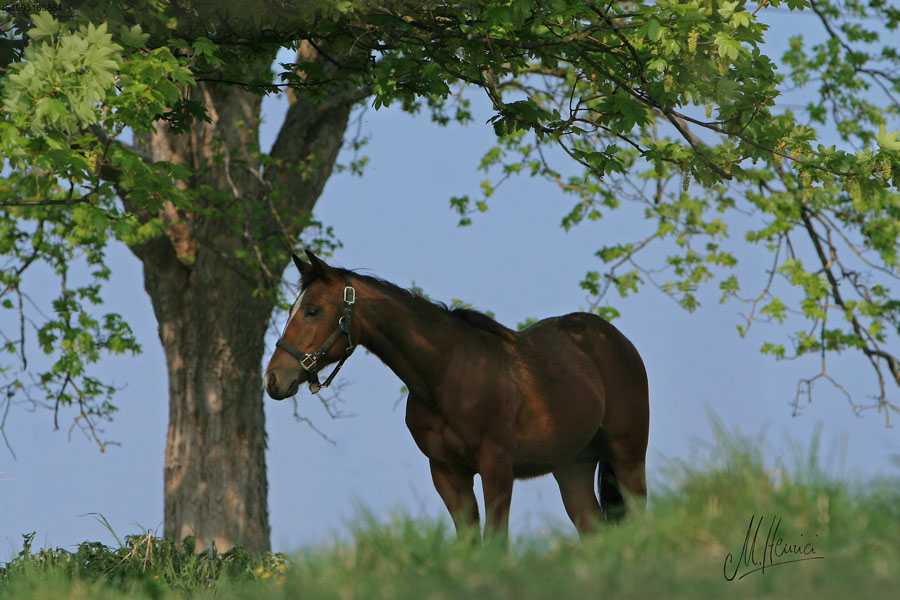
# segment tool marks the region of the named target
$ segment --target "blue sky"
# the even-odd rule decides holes
[[[361,179],[345,173],[332,176],[317,206],[316,217],[333,227],[343,246],[330,261],[341,266],[364,269],[403,286],[418,285],[436,300],[458,298],[495,312],[499,321],[512,326],[526,318],[559,315],[586,306],[587,300],[578,283],[588,269],[600,267],[592,253],[611,240],[628,241],[640,236],[642,223],[624,213],[565,232],[558,224],[572,203],[553,184],[524,178],[508,182],[492,197],[490,210],[461,229],[447,202],[452,195],[476,194],[483,175],[475,169],[493,137],[483,105],[477,104],[474,124],[439,128],[423,116],[411,117],[394,108],[363,113],[362,131],[372,137],[364,152],[371,159]],[[651,395],[651,430],[648,464],[651,474],[672,457],[692,461],[700,440],[711,441],[710,410],[728,426],[750,434],[764,432],[769,461],[790,460],[791,442],[807,445],[816,427],[822,426],[825,456],[833,449],[832,470],[851,479],[897,473],[890,457],[900,455],[900,438],[874,411],[857,419],[841,396],[825,384],[799,418],[790,417],[798,378],[816,373],[816,360],[777,363],[757,352],[764,340],[781,337],[777,326],[755,326],[744,340],[734,330],[744,305],[719,303],[715,289],[700,295],[703,306],[692,315],[650,287],[617,305],[622,315],[615,323],[635,344],[648,367]],[[19,459],[0,449],[0,561],[22,546],[20,534],[36,530],[37,545],[70,547],[87,538],[112,544],[113,538],[90,513],[104,514],[120,537],[144,529],[162,531],[163,460],[168,409],[165,365],[149,300],[144,291],[139,262],[123,247],[112,247],[109,254],[114,276],[107,286],[107,310],[119,312],[132,323],[145,350],[141,356],[106,359],[99,367],[126,388],[118,395],[119,415],[106,429],[108,438],[122,443],[102,453],[79,433],[53,432],[50,414],[12,414],[7,433]],[[336,443],[332,445],[292,417],[292,402],[267,399],[269,499],[273,550],[290,550],[340,534],[362,504],[382,518],[395,511],[445,518],[443,507],[429,480],[428,466],[405,427],[399,380],[373,356],[358,351],[340,373],[342,409],[355,416],[332,420],[305,388],[299,393],[300,410]],[[516,483],[510,526],[515,534],[569,526],[552,477]],[[830,367],[854,389],[866,394],[874,387],[870,370],[857,356],[835,357]],[[269,98],[264,107],[263,147],[270,145],[285,109],[284,99]],[[758,252],[744,260],[738,274],[761,282],[766,263]],[[58,285],[48,276],[29,280],[31,295],[40,297],[42,286]],[[268,341],[271,350],[287,314],[278,315]],[[745,249],[740,223],[735,223],[730,243]]]

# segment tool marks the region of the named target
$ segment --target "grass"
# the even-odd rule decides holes
[[[842,482],[820,466],[817,436],[807,449],[795,452],[794,465],[765,466],[760,442],[718,430],[717,441],[697,461],[668,464],[647,511],[582,541],[563,534],[517,539],[506,548],[496,544],[457,543],[445,524],[396,516],[385,521],[363,514],[352,528],[350,540],[305,549],[290,557],[278,553],[254,557],[238,549],[226,553],[196,552],[190,539],[183,549],[149,534],[127,537],[118,549],[85,542],[74,553],[61,550],[32,550],[29,537],[18,556],[0,569],[0,599],[85,600],[316,598],[356,599],[545,598],[742,598],[894,598],[900,578],[900,481],[885,479],[863,483]],[[760,561],[768,528],[780,517],[777,537],[809,549],[826,558],[772,566],[737,579],[752,568],[741,565],[733,582],[724,579],[725,555],[740,556],[751,518],[763,520],[754,556]],[[774,562],[798,557],[788,553]]]

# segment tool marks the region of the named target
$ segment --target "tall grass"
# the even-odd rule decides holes
[[[716,424],[716,442],[690,462],[680,461],[666,465],[645,512],[582,540],[561,533],[514,540],[508,548],[495,543],[457,543],[445,524],[396,516],[383,521],[364,513],[351,529],[350,539],[301,550],[290,558],[276,553],[257,558],[239,550],[221,554],[208,551],[197,553],[188,540],[185,550],[149,535],[131,536],[118,549],[85,542],[74,552],[31,549],[29,539],[15,560],[0,568],[0,598],[12,600],[190,598],[340,598],[428,599],[471,598],[728,598],[892,598],[900,587],[900,482],[893,478],[862,483],[843,481],[821,465],[818,435],[804,449],[795,449],[791,464],[763,460],[763,441],[728,432]],[[780,518],[778,537],[814,549],[816,559],[772,566],[739,577],[757,567],[737,564],[751,520],[763,519],[755,555],[759,562],[767,530]],[[726,555],[733,554],[730,570],[740,565],[732,582],[725,579]],[[791,554],[775,558],[775,563],[798,557]]]

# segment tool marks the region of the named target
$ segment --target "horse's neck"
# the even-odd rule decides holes
[[[401,379],[412,392],[429,389],[439,375],[447,345],[438,341],[459,333],[453,331],[449,315],[442,309],[404,296],[387,288],[370,284],[365,297],[357,305],[361,335],[360,343],[377,356]]]

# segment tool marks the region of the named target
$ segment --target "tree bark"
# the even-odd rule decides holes
[[[180,263],[171,245],[166,258],[157,256],[153,262],[145,262],[145,286],[152,299],[167,362],[169,382],[169,423],[165,463],[165,536],[179,540],[193,534],[201,547],[213,541],[222,552],[237,544],[256,551],[269,549],[264,411],[262,406],[260,365],[264,349],[263,339],[272,304],[256,296],[236,272],[223,267],[216,254],[200,245],[195,265],[189,269]]]
[[[349,113],[359,94],[336,94],[333,101],[314,103],[303,96],[291,95],[291,105],[271,155],[276,161],[262,170],[256,154],[261,97],[236,86],[202,82],[188,91],[191,99],[202,102],[213,122],[196,122],[187,134],[175,135],[163,123],[151,137],[135,142],[146,159],[190,166],[194,174],[187,187],[201,192],[190,211],[167,202],[160,214],[166,235],[131,249],[143,262],[145,286],[152,302],[168,367],[170,416],[165,465],[165,536],[180,541],[193,534],[200,549],[213,541],[220,552],[238,544],[255,552],[269,549],[262,368],[265,334],[274,304],[271,289],[277,285],[302,224],[295,216],[310,212],[323,189],[343,141]],[[256,270],[237,256],[259,256]],[[251,69],[270,69],[271,62],[247,66]],[[300,176],[297,164],[309,164]],[[259,248],[268,239],[268,255]]]

